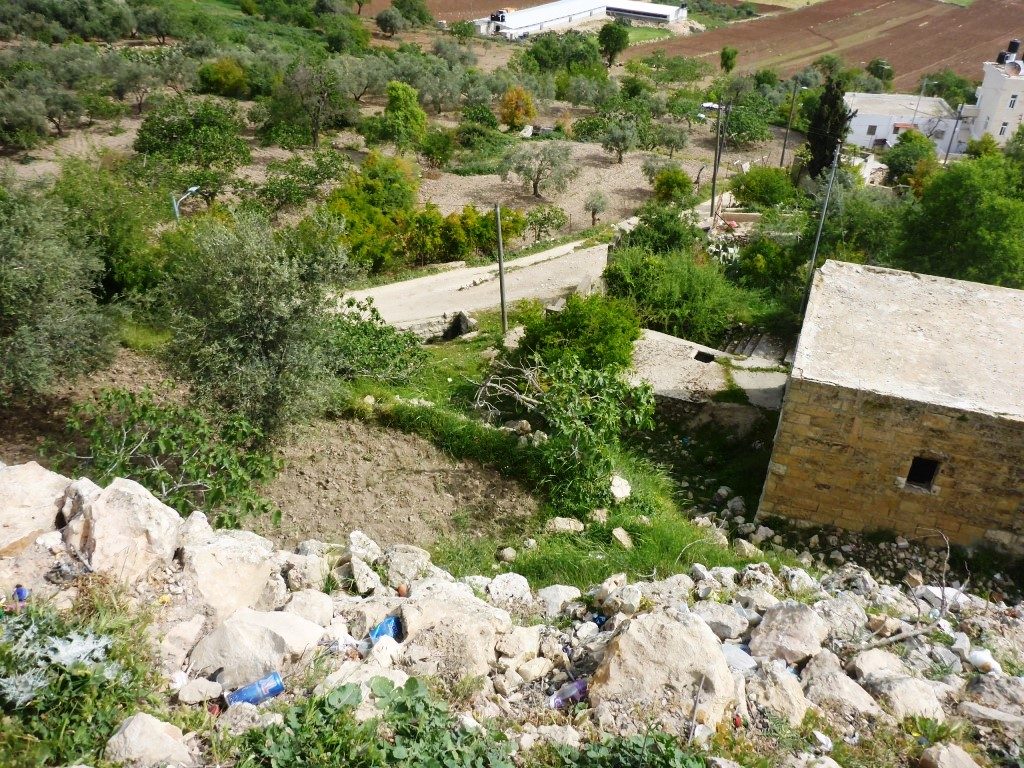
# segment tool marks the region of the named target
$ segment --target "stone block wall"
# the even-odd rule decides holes
[[[1024,552],[1024,423],[795,378],[789,381],[759,512],[858,530],[884,529],[918,537],[941,529],[952,542],[969,545],[987,541],[1010,551]],[[930,491],[905,483],[914,457],[938,460],[939,467]]]

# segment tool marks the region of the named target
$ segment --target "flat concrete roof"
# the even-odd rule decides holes
[[[918,94],[889,94],[852,92],[845,94],[844,99],[849,108],[857,110],[859,118],[877,115],[896,117],[913,116],[916,107],[918,117],[945,118],[955,118],[956,112],[941,97],[921,97],[918,107]]]
[[[915,401],[1024,421],[1024,291],[829,260],[816,273],[792,371],[792,377]]]

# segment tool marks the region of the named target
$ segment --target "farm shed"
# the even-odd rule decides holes
[[[953,542],[966,545],[987,542],[1018,553],[1024,552],[1024,359],[1019,350],[1024,333],[1024,291],[829,260],[817,271],[787,388],[759,512],[856,530],[893,530],[911,536],[932,536],[939,530]]]
[[[548,31],[573,27],[580,24],[608,17],[619,18],[655,24],[669,24],[687,19],[686,5],[672,5],[644,2],[637,0],[615,0],[609,3],[598,0],[555,0],[557,1],[518,10],[501,10],[491,14],[490,18],[479,19],[474,22],[480,34],[500,34],[510,39],[517,39]]]

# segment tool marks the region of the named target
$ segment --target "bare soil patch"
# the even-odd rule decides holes
[[[980,79],[982,61],[992,58],[1005,44],[1014,19],[1024,24],[1024,0],[977,0],[969,9],[933,0],[826,0],[820,3],[699,34],[630,48],[623,55],[624,60],[647,55],[659,47],[670,54],[713,58],[715,62],[724,44],[739,48],[739,68],[745,72],[772,66],[787,74],[797,71],[825,53],[839,54],[850,64],[863,65],[877,56],[888,59],[896,71],[895,88],[914,89],[923,73],[949,67],[965,77]]]
[[[537,513],[537,503],[520,485],[472,462],[455,461],[422,438],[356,421],[321,422],[299,429],[280,452],[287,465],[265,491],[282,509],[282,524],[276,527],[268,520],[253,521],[251,528],[282,546],[292,546],[307,538],[339,542],[352,529],[362,530],[380,543],[407,543],[427,547],[443,536],[465,530],[481,533],[496,530]]]

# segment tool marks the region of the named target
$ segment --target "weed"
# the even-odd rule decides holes
[[[922,747],[940,743],[961,741],[969,732],[969,728],[965,723],[949,721],[940,722],[928,717],[915,716],[905,720],[903,724],[904,731],[915,739]]]

